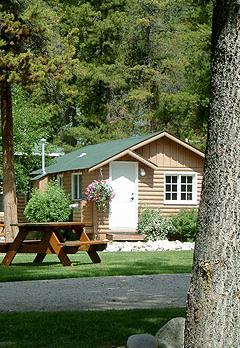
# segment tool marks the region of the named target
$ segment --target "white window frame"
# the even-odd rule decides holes
[[[58,174],[57,176],[57,180],[58,184],[61,188],[64,188],[64,175],[62,174]]]
[[[74,201],[78,201],[82,199],[82,173],[80,172],[76,173],[72,173],[71,182],[71,186],[72,198]],[[75,197],[75,190],[74,186],[75,182],[75,179],[76,175],[79,179],[80,177],[80,182],[78,178],[77,185],[77,197]]]
[[[170,171],[172,172],[164,172],[164,204],[169,205],[196,205],[197,203],[197,173],[195,172],[174,172]],[[192,178],[192,200],[181,200],[181,176],[191,176]],[[166,197],[166,176],[177,176],[177,199],[175,200],[167,200]]]

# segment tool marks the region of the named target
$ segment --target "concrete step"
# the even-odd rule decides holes
[[[112,241],[143,241],[144,239],[144,237],[142,235],[135,233],[130,234],[126,233],[108,233],[106,238]]]

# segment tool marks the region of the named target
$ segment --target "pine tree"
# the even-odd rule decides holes
[[[3,176],[4,212],[6,235],[7,241],[14,237],[14,231],[9,224],[17,222],[16,191],[14,168],[13,124],[12,103],[12,86],[17,83],[29,90],[39,87],[47,80],[57,81],[71,77],[70,69],[74,63],[72,59],[74,53],[74,49],[69,43],[69,37],[62,37],[57,28],[58,19],[53,11],[43,1],[39,0],[33,2],[28,0],[23,1],[11,0],[0,5],[0,28],[1,32],[0,41],[0,87],[2,128]]]

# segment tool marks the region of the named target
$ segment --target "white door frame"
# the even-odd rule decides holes
[[[111,183],[112,181],[112,171],[113,171],[112,167],[114,164],[115,163],[132,164],[134,165],[135,173],[135,179],[134,183],[135,185],[134,189],[135,193],[134,200],[134,204],[135,210],[134,214],[135,214],[136,225],[134,228],[124,227],[120,228],[112,226],[111,225],[111,218],[109,215],[109,230],[114,230],[116,229],[120,231],[125,231],[123,230],[131,231],[129,230],[135,231],[137,230],[138,218],[138,162],[136,161],[113,161],[109,163],[109,178]]]

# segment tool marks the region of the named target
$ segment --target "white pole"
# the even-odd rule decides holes
[[[42,173],[45,174],[46,174],[45,165],[45,147],[46,139],[42,138],[40,141],[40,142],[42,146]]]

